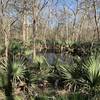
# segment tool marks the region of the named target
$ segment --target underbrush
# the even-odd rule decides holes
[[[59,100],[99,100],[100,96],[100,59],[99,44],[98,42],[94,43],[79,43],[71,44],[68,49],[70,51],[65,51],[68,55],[72,56],[70,64],[65,61],[63,61],[58,57],[57,56],[53,63],[51,66],[44,54],[36,54],[35,59],[34,59],[31,44],[24,44],[20,41],[16,40],[9,45],[8,54],[8,61],[6,61],[5,54],[4,55],[5,48],[1,50],[2,54],[0,57],[0,97],[6,98],[8,100]],[[59,46],[57,47],[62,47],[61,40],[57,45]]]

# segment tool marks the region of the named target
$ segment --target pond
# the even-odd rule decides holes
[[[60,54],[52,53],[46,53],[41,55],[44,55],[50,65],[53,65],[57,59],[60,59],[63,63],[67,64],[71,64],[73,61],[73,56],[69,55],[71,54],[63,53],[58,53]]]

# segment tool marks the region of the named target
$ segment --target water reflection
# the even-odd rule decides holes
[[[46,53],[41,55],[44,55],[50,65],[53,65],[55,63],[56,59],[60,59],[62,62],[66,64],[67,63],[68,64],[72,64],[73,62],[73,56],[70,55],[66,53],[60,53],[62,54],[58,53],[60,54],[52,53]]]

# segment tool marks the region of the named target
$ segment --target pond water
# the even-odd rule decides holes
[[[55,53],[45,53],[44,55],[47,60],[49,64],[53,65],[55,63],[56,59],[60,59],[63,63],[72,64],[73,60],[73,56],[70,55],[66,53],[57,54]]]

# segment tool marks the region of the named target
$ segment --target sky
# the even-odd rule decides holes
[[[68,6],[72,9],[74,10],[76,5],[76,4],[75,0],[58,0],[58,2],[56,7],[55,6],[51,6],[56,8],[55,9],[57,9],[59,13],[60,10],[63,10],[64,5],[67,6]],[[50,23],[51,27],[52,26],[55,26],[57,21],[55,18],[50,18],[52,19]],[[48,9],[44,9],[46,10],[42,12],[44,12],[44,15],[42,16],[46,17],[46,15],[48,20]],[[16,12],[15,11],[11,11],[11,16],[14,15],[12,16],[16,16]],[[29,18],[29,23],[33,22],[30,20],[33,18],[29,17],[28,20]],[[54,5],[55,3],[57,0],[54,0]],[[54,24],[55,25],[53,25],[53,24]]]
[[[58,11],[65,9],[62,7],[66,6],[70,7],[69,8],[74,10],[76,6],[76,4],[75,0],[58,0],[57,6],[55,8],[58,12],[60,12]],[[52,27],[56,26],[58,22],[57,21],[54,17],[53,20],[52,18],[49,24],[50,26],[51,24],[51,28]],[[55,1],[57,0],[53,0]]]
[[[58,6],[60,7],[61,6],[65,5],[66,7],[66,5],[70,7],[71,9],[75,9],[76,4],[75,0],[59,0]]]

